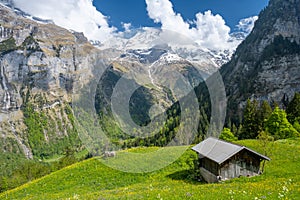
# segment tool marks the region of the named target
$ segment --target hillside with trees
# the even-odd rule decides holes
[[[177,199],[215,199],[216,196],[225,199],[295,199],[300,196],[299,181],[300,95],[300,0],[270,0],[269,5],[261,12],[252,32],[239,46],[229,62],[221,67],[220,73],[225,85],[224,98],[215,97],[206,83],[216,84],[221,79],[216,72],[200,83],[195,81],[194,69],[191,63],[183,62],[172,66],[178,68],[193,84],[192,92],[179,99],[175,99],[171,89],[157,87],[152,83],[138,89],[129,101],[129,111],[133,121],[141,127],[145,127],[153,121],[163,116],[159,114],[151,116],[151,107],[157,103],[170,104],[165,113],[166,117],[162,125],[157,124],[144,135],[139,129],[133,129],[131,135],[124,132],[114,118],[111,103],[112,94],[118,81],[133,67],[137,73],[143,70],[143,76],[139,77],[140,81],[149,75],[147,69],[129,62],[123,66],[119,63],[109,64],[101,61],[104,53],[110,59],[119,53],[115,50],[102,52],[90,43],[81,33],[71,32],[53,24],[40,24],[15,13],[7,7],[1,6],[0,27],[7,34],[0,37],[0,92],[0,116],[8,119],[0,123],[0,199],[44,199],[45,195],[50,199]],[[214,136],[227,141],[248,146],[271,158],[271,163],[263,163],[264,175],[257,177],[231,180],[221,184],[210,185],[199,182],[197,163],[198,157],[189,149],[181,157],[170,165],[155,172],[145,171],[137,174],[127,173],[110,168],[105,164],[117,162],[118,159],[105,157],[105,152],[111,151],[121,159],[121,166],[132,165],[133,161],[127,158],[128,153],[136,153],[143,156],[143,160],[149,159],[148,152],[162,152],[152,165],[165,161],[160,156],[170,157],[184,149],[188,149],[190,144],[197,144],[209,136]],[[214,107],[227,109],[225,124],[216,124],[213,119],[224,116],[214,116]],[[89,89],[89,81],[104,71],[103,78]],[[75,106],[78,102],[94,111],[95,115]],[[91,136],[88,141],[95,145],[91,150],[84,141],[86,135]],[[105,133],[105,139],[99,137],[97,130],[99,126]],[[197,102],[196,106],[186,109],[182,106],[191,104],[191,100]],[[73,93],[74,89],[83,89],[85,93],[78,95]],[[95,88],[95,94],[90,98],[86,98],[89,94]]]

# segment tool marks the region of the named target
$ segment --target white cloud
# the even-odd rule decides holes
[[[244,32],[248,34],[251,32],[254,26],[255,22],[258,18],[258,16],[254,16],[240,20],[238,25],[237,26],[239,30]]]
[[[122,23],[122,25],[124,29],[125,32],[130,32],[132,27],[132,24],[130,23]]]
[[[169,30],[177,32],[180,32],[189,30],[189,24],[184,21],[180,14],[177,14],[174,12],[172,3],[168,0],[146,0],[148,14],[150,18],[154,20],[154,22],[163,24],[162,25],[162,29]]]
[[[173,43],[187,43],[188,40],[196,42],[204,48],[216,50],[229,49],[234,50],[239,43],[231,38],[230,37],[230,29],[225,23],[224,19],[219,15],[214,15],[210,10],[203,13],[198,13],[193,21],[185,21],[179,13],[175,13],[173,6],[170,0],[145,0],[147,5],[148,16],[155,21],[154,22],[161,24],[161,28],[165,31],[165,39]],[[113,37],[123,37],[128,39],[134,35],[137,31],[133,31],[131,23],[122,23],[125,32],[117,32],[117,29],[109,25],[106,17],[93,6],[93,0],[49,0],[45,1],[41,0],[14,0],[15,6],[37,17],[45,19],[52,19],[54,23],[65,28],[84,33],[89,40],[98,40],[102,42]],[[252,30],[255,21],[257,16],[241,20],[237,26],[239,30],[248,33]]]
[[[92,3],[92,0],[49,0],[45,1],[41,0],[14,0],[15,5],[19,8],[32,15],[45,19],[53,19],[54,23],[65,28],[84,33],[87,38],[91,40],[98,40],[103,41],[110,37],[111,33],[115,31],[115,28],[109,26],[106,18],[103,14],[96,10]]]
[[[237,43],[227,42],[230,38],[230,28],[226,25],[224,19],[219,15],[213,15],[210,10],[203,13],[199,13],[196,15],[196,19],[194,23],[195,27],[191,27],[189,21],[185,22],[180,14],[174,12],[172,3],[168,0],[146,0],[148,15],[152,19],[157,23],[161,23],[161,29],[166,30],[177,32],[191,38],[191,39],[195,41],[202,46],[207,48],[219,50],[222,49],[232,49],[236,48]]]
[[[230,29],[225,23],[224,19],[219,15],[213,15],[210,10],[203,13],[205,14],[200,13],[196,14],[196,28],[193,28],[194,34],[194,36],[197,42],[203,46],[207,46],[213,49],[224,48],[229,48],[232,44],[227,42],[230,38]]]

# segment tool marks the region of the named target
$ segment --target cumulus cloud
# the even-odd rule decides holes
[[[254,16],[240,20],[238,25],[237,26],[237,27],[239,30],[244,32],[248,34],[251,32],[254,26],[255,22],[258,18],[258,16]]]
[[[130,23],[122,23],[122,25],[124,29],[125,32],[130,32],[132,27],[132,24]]]
[[[93,0],[49,0],[45,1],[37,0],[13,0],[16,6],[17,7],[32,15],[45,19],[50,19],[54,21],[54,23],[65,28],[84,33],[89,40],[98,40],[102,42],[113,37],[117,37],[130,38],[137,32],[133,30],[131,23],[122,23],[124,30],[123,32],[117,32],[116,28],[109,25],[106,17],[93,6]],[[239,43],[233,40],[230,36],[230,29],[226,24],[224,20],[220,15],[216,15],[209,11],[202,13],[198,13],[192,21],[185,21],[182,16],[174,11],[173,6],[170,0],[145,0],[149,17],[157,23],[160,23],[163,30],[168,33],[166,37],[167,39],[179,44],[180,42],[187,43],[187,41],[184,37],[196,42],[204,48],[216,50],[229,49],[234,50]],[[248,33],[250,33],[258,16],[251,17],[241,20],[237,26],[238,30]],[[181,36],[174,34],[179,32]]]
[[[161,23],[162,25],[162,29],[171,30],[171,31],[180,32],[189,30],[189,24],[184,21],[180,14],[177,14],[174,12],[172,3],[168,0],[146,0],[148,14],[150,18],[154,20],[155,23]]]
[[[185,21],[180,14],[174,12],[172,4],[170,0],[146,0],[148,15],[152,19],[157,23],[161,23],[161,28],[164,30],[174,31],[187,36],[194,40],[200,45],[207,48],[214,49],[234,49],[237,44],[230,42],[228,42],[230,38],[230,29],[225,23],[224,19],[219,15],[213,15],[211,11],[207,11],[204,13],[200,13],[196,14],[194,23],[192,28],[190,25],[191,23]]]
[[[14,0],[15,6],[30,14],[44,19],[53,19],[54,23],[65,28],[84,33],[87,38],[91,40],[96,40],[103,41],[109,38],[114,31],[115,31],[115,27],[110,27],[107,21],[107,18],[94,7],[91,0],[49,0],[45,1],[39,0]]]
[[[196,28],[193,28],[195,40],[197,42],[203,46],[207,46],[214,49],[223,48],[229,48],[233,45],[232,44],[227,42],[230,38],[230,29],[225,23],[224,19],[219,15],[213,15],[210,10],[203,13],[205,14],[200,13],[196,14]]]

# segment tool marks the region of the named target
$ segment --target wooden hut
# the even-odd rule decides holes
[[[206,182],[210,183],[231,179],[236,177],[245,176],[249,177],[258,175],[261,173],[260,168],[261,161],[271,159],[254,151],[244,146],[242,146],[223,141],[212,137],[208,138],[192,148],[193,150],[197,152],[199,156],[200,170],[202,176]]]

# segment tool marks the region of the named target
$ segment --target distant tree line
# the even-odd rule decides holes
[[[0,172],[0,193],[14,188],[31,181],[44,176],[58,170],[75,163],[83,160],[89,158],[90,155],[88,154],[80,156],[76,156],[76,151],[71,148],[66,148],[63,156],[54,161],[50,162],[46,162],[36,159],[32,160],[28,160],[20,155],[8,153],[0,153],[0,158],[4,166],[0,167],[1,171]]]
[[[248,99],[245,108],[244,107],[242,118],[243,118],[242,123],[237,126],[229,120],[228,124],[228,128],[224,129],[225,133],[226,132],[230,131],[234,137],[236,137],[239,139],[254,139],[258,137],[262,131],[273,137],[275,140],[288,138],[299,137],[300,135],[300,93],[295,93],[294,97],[290,102],[286,102],[286,108],[284,109],[279,108],[278,104],[275,103],[273,110],[268,101],[264,101],[261,103],[255,100],[252,101]],[[222,135],[224,135],[222,132],[221,137]]]

